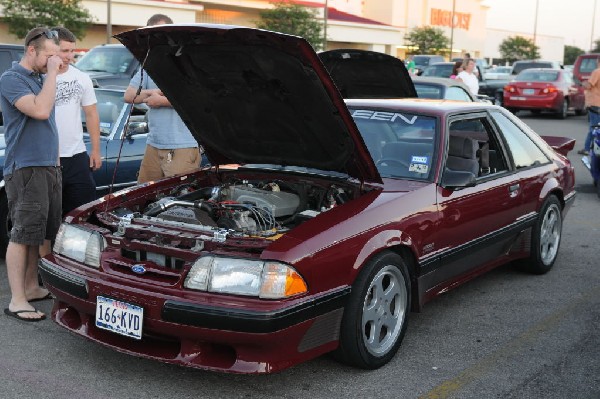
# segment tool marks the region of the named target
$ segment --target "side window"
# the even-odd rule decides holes
[[[456,170],[469,171],[480,177],[485,177],[504,172],[508,170],[508,166],[501,143],[495,135],[488,119],[484,116],[472,119],[463,119],[455,120],[450,123],[449,130],[448,156],[446,165],[448,169]]]
[[[517,169],[525,168],[548,163],[549,159],[525,133],[506,116],[500,112],[492,112],[492,116],[501,130],[513,157],[515,165]]]
[[[445,99],[451,100],[455,100],[471,102],[472,101],[468,94],[465,91],[465,90],[460,87],[448,87],[445,94]]]

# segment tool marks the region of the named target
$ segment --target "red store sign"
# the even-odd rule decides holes
[[[454,12],[454,17],[452,22],[452,11],[448,11],[440,9],[435,9],[431,8],[431,25],[436,26],[442,26],[458,28],[468,30],[470,22],[471,17],[471,13],[466,13]]]

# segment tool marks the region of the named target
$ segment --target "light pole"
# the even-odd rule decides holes
[[[533,37],[533,41],[534,47],[536,44],[536,36],[537,26],[538,12],[539,0],[536,0],[535,16],[534,25]]]
[[[453,44],[454,28],[454,24],[455,6],[456,0],[453,0],[452,5],[451,22],[450,20],[451,28],[450,47],[450,60],[452,60],[453,50]]]
[[[323,50],[327,50],[327,34],[328,14],[328,0],[325,0],[324,5],[324,35],[323,46]]]
[[[111,40],[112,34],[111,13],[111,0],[107,0],[107,13],[106,32],[107,36],[106,37],[106,44],[109,44]]]
[[[594,30],[595,21],[597,0],[594,0],[594,3],[592,15],[593,15],[592,19],[592,23],[590,39],[590,52],[593,50],[594,46],[593,44]]]

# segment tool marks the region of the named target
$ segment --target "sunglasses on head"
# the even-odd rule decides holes
[[[58,39],[58,32],[54,30],[45,30],[35,35],[31,38],[30,38],[26,44],[27,47],[29,44],[43,35],[45,35],[47,39]]]

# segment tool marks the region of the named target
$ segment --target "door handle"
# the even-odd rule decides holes
[[[520,186],[519,184],[514,184],[509,187],[509,191],[512,193],[513,192],[518,191],[518,190]]]

